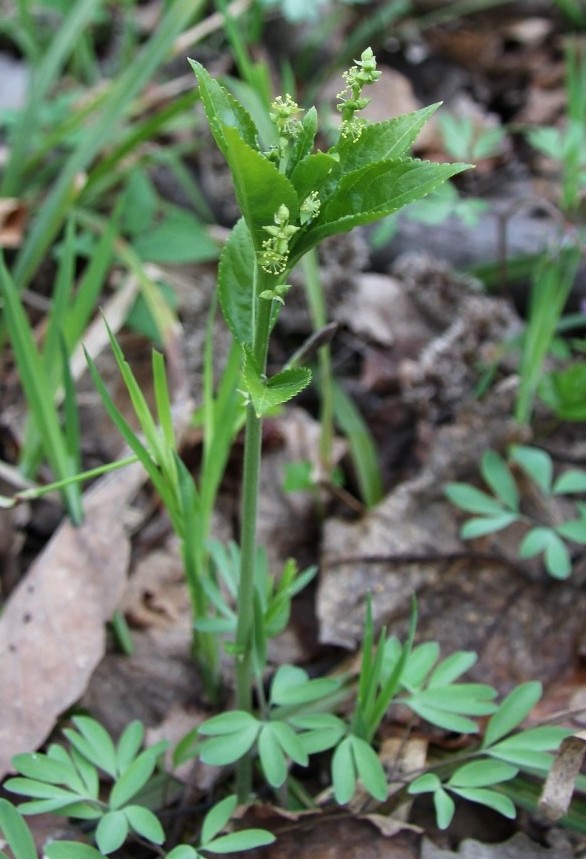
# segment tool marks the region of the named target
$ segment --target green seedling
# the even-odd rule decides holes
[[[163,830],[157,816],[136,799],[153,775],[159,759],[166,747],[164,741],[140,752],[145,730],[139,721],[129,724],[116,745],[101,725],[89,717],[79,716],[73,719],[74,727],[63,729],[70,746],[69,751],[59,744],[51,744],[46,753],[23,754],[13,757],[13,764],[19,775],[8,780],[5,785],[7,790],[29,798],[19,806],[20,812],[26,815],[48,812],[90,822],[95,829],[95,841],[101,853],[108,854],[118,849],[127,839],[129,832],[133,832],[155,845],[164,842]],[[100,789],[100,774],[105,774],[113,781],[108,798],[103,800]]]
[[[513,733],[520,725],[539,700],[542,694],[541,683],[532,682],[523,684],[512,691],[493,712],[487,724],[481,746],[465,756],[472,759],[453,769],[447,775],[438,774],[429,771],[409,784],[408,793],[413,794],[432,793],[438,827],[445,829],[450,825],[455,811],[454,796],[491,808],[508,818],[515,818],[515,806],[506,792],[507,784],[522,771],[543,777],[549,770],[553,761],[552,752],[556,750],[563,739],[572,733],[566,729],[555,726],[541,726]]]
[[[506,137],[506,131],[500,127],[482,127],[471,117],[466,116],[458,117],[445,112],[440,115],[438,120],[443,139],[444,145],[448,153],[453,157],[474,162],[498,155],[502,152],[503,143]]]
[[[572,561],[567,543],[586,544],[586,503],[575,500],[575,517],[560,524],[541,522],[523,512],[521,495],[514,470],[520,467],[525,477],[545,499],[560,496],[571,498],[586,493],[586,471],[570,468],[554,480],[551,457],[541,449],[519,445],[512,448],[507,462],[496,451],[486,451],[481,460],[481,474],[491,494],[465,483],[450,483],[445,488],[445,493],[452,503],[475,516],[463,525],[460,534],[465,539],[473,539],[497,532],[517,523],[524,524],[526,532],[517,549],[521,559],[542,555],[547,571],[555,578],[563,579],[571,575]]]
[[[33,838],[23,816],[50,813],[84,821],[92,827],[96,848],[76,841],[53,841],[44,847],[44,853],[51,859],[102,859],[117,850],[131,838],[138,838],[158,847],[165,842],[165,833],[157,816],[148,806],[146,793],[167,743],[162,742],[140,752],[145,729],[138,720],[129,724],[116,744],[101,725],[89,717],[79,716],[73,719],[74,727],[63,730],[69,745],[50,744],[46,753],[20,754],[12,761],[19,775],[6,781],[5,789],[28,798],[17,809],[5,799],[0,800],[0,831],[16,859],[32,859],[37,856]],[[228,796],[213,807],[203,819],[198,849],[185,843],[162,855],[179,859],[204,859],[205,853],[220,854],[244,851],[272,843],[274,836],[262,829],[246,829],[222,835],[236,808],[236,797]],[[105,777],[112,783],[106,799],[100,785]],[[0,850],[1,859],[9,858]]]

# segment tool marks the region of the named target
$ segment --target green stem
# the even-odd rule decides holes
[[[246,412],[241,523],[241,555],[238,597],[238,618],[236,634],[236,699],[237,709],[252,712],[252,693],[253,679],[252,650],[254,638],[254,602],[257,513],[260,473],[262,434],[262,418],[257,416],[253,405],[249,402]],[[255,356],[261,368],[265,369],[269,335],[272,302],[261,300],[258,304],[254,345]],[[247,802],[250,796],[252,771],[249,754],[238,762],[236,786],[239,803]]]

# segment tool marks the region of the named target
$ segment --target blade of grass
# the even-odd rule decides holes
[[[0,254],[0,289],[4,303],[4,313],[18,368],[20,379],[31,414],[36,422],[43,441],[46,457],[57,479],[70,477],[73,471],[68,452],[42,359],[37,348],[28,320],[21,304],[19,294]],[[78,487],[68,485],[63,488],[62,495],[70,517],[75,524],[81,524],[83,517]]]
[[[333,385],[333,402],[335,419],[349,442],[351,455],[363,501],[369,508],[374,506],[383,498],[384,490],[380,474],[380,467],[373,438],[365,422],[352,401],[338,384],[334,380]]]
[[[196,0],[192,3],[176,2],[169,6],[165,15],[152,36],[137,56],[134,63],[110,85],[108,96],[104,101],[101,114],[97,120],[87,131],[65,164],[58,179],[47,197],[17,258],[14,273],[14,279],[19,289],[24,288],[30,281],[53,239],[60,229],[67,212],[78,193],[76,189],[77,177],[85,172],[101,149],[112,142],[112,129],[119,128],[131,102],[153,76],[155,70],[169,55],[175,39],[184,28],[205,6],[204,0]],[[76,8],[84,7],[88,4],[77,4]]]
[[[10,140],[9,158],[3,172],[3,178],[0,187],[0,195],[5,197],[18,196],[22,192],[21,180],[30,146],[36,135],[41,115],[41,108],[68,58],[74,50],[81,37],[104,0],[84,0],[84,3],[74,3],[69,13],[61,23],[41,63],[34,72],[29,87],[26,107]]]

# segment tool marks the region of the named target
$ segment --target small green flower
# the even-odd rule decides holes
[[[354,117],[357,112],[364,109],[369,103],[370,99],[362,96],[362,90],[365,85],[376,82],[381,77],[381,72],[376,71],[376,59],[371,48],[367,48],[353,67],[342,74],[347,84],[345,89],[337,95],[340,103],[336,106],[342,113],[341,135],[345,138],[350,138],[354,141],[358,141],[366,121]]]
[[[300,207],[300,221],[303,226],[318,215],[321,207],[321,202],[317,191],[312,191],[303,201]]]
[[[281,273],[285,270],[289,252],[289,243],[292,237],[299,231],[299,227],[288,224],[290,214],[288,209],[283,203],[277,211],[274,217],[274,225],[263,226],[263,230],[270,234],[270,238],[264,241],[262,245],[263,250],[260,255],[260,264],[262,269],[268,273],[276,275]]]
[[[279,96],[271,103],[272,111],[268,114],[278,130],[280,137],[285,139],[287,142],[296,138],[300,133],[302,126],[297,116],[302,110],[289,94],[285,94],[285,98]]]

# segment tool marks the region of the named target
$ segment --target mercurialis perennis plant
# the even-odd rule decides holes
[[[220,301],[224,317],[242,353],[242,387],[246,405],[246,426],[242,502],[242,522],[236,628],[233,649],[236,667],[237,710],[251,713],[255,642],[259,637],[259,614],[255,609],[256,524],[262,421],[267,411],[293,398],[310,383],[309,369],[289,366],[267,379],[266,364],[269,336],[288,292],[287,276],[303,256],[326,238],[375,221],[426,195],[468,165],[431,163],[412,158],[409,150],[419,131],[438,105],[384,122],[369,124],[358,115],[370,101],[362,92],[380,77],[373,52],[369,47],[344,75],[346,86],[338,95],[341,123],[337,142],[325,152],[315,147],[319,121],[315,107],[304,112],[289,94],[274,99],[269,114],[274,132],[272,140],[263,140],[249,113],[199,62],[191,61],[211,132],[231,171],[241,217],[232,230],[221,256],[218,281]],[[250,778],[245,759],[240,770],[239,795],[244,799],[248,795]]]

